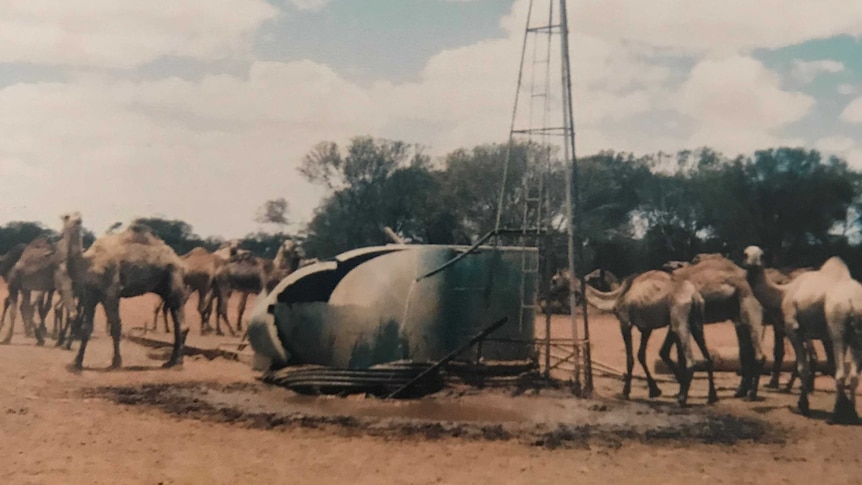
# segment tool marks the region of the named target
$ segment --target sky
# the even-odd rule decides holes
[[[174,0],[170,2],[95,0],[1,0],[0,7],[0,221],[36,220],[58,230],[61,213],[77,210],[97,235],[113,223],[151,215],[186,220],[200,236],[239,237],[263,227],[253,221],[256,209],[267,199],[286,197],[296,228],[309,220],[325,192],[302,179],[296,170],[304,155],[321,140],[346,144],[352,136],[368,135],[419,144],[437,158],[457,148],[507,140],[529,0]],[[578,156],[611,149],[643,154],[711,146],[730,156],[779,145],[805,146],[843,157],[862,170],[862,2],[855,0],[651,0],[573,0],[568,2]],[[524,114],[542,83],[526,73],[517,123],[534,128],[539,121]],[[548,0],[535,0],[534,19],[548,13]],[[551,114],[560,101],[551,88]]]

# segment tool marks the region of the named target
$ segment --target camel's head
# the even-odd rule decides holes
[[[564,291],[568,291],[570,283],[569,272],[566,270],[560,269],[555,272],[551,279],[550,284],[550,292],[555,293]]]
[[[236,239],[232,239],[226,243],[226,247],[230,256],[233,256],[238,254],[240,250],[239,248],[240,244],[240,240]]]
[[[662,265],[661,270],[668,272],[672,272],[678,269],[692,265],[691,263],[684,261],[671,260]]]
[[[67,213],[60,216],[62,221],[64,229],[68,228],[81,227],[82,223],[82,218],[80,213],[76,211],[76,212]]]
[[[296,243],[293,239],[286,239],[281,246],[281,250],[286,254],[290,254],[296,251],[298,247]]]
[[[763,250],[756,246],[749,246],[744,249],[743,254],[744,258],[743,265],[746,267],[763,267]]]

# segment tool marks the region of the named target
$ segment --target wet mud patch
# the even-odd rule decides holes
[[[386,401],[372,398],[352,397],[345,398],[304,396],[254,383],[220,384],[195,382],[190,383],[90,388],[84,392],[87,397],[105,398],[118,404],[154,408],[179,417],[241,426],[254,429],[283,430],[313,428],[347,436],[367,435],[390,439],[421,439],[434,440],[448,438],[492,441],[509,440],[546,448],[588,448],[592,446],[619,448],[627,441],[683,445],[687,443],[732,444],[742,441],[762,443],[784,443],[784,431],[758,419],[724,414],[709,408],[680,409],[664,403],[581,400],[573,398],[511,396],[493,393],[456,397],[446,395],[409,401]]]

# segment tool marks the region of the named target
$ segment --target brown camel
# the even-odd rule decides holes
[[[302,259],[301,249],[289,238],[280,246],[275,258],[271,260],[254,256],[250,252],[238,249],[235,244],[231,252],[231,256],[227,264],[224,268],[229,284],[229,290],[224,301],[229,298],[233,291],[239,291],[241,295],[238,310],[237,329],[242,331],[242,320],[249,295],[253,294],[257,295],[263,291],[271,291],[277,284],[300,266]],[[215,295],[219,305],[222,305],[222,299]]]
[[[547,304],[552,305],[552,309],[558,309],[563,313],[567,313],[571,312],[569,299],[570,289],[574,284],[576,301],[581,302],[580,283],[578,277],[571,277],[571,272],[567,269],[560,269],[552,276],[549,289],[549,296]],[[620,287],[620,281],[614,274],[609,271],[602,269],[596,269],[585,276],[586,284],[600,291],[606,292],[614,290]]]
[[[10,320],[10,325],[7,335],[0,343],[7,344],[11,342],[15,324],[19,294],[22,298],[21,311],[25,324],[34,328],[34,334],[39,345],[44,345],[44,317],[50,304],[44,302],[52,296],[55,289],[59,291],[63,304],[71,314],[76,315],[76,306],[73,298],[72,287],[68,278],[68,268],[65,256],[75,239],[81,240],[80,216],[76,214],[67,214],[62,217],[63,224],[62,237],[56,245],[45,237],[39,237],[26,246],[8,275]],[[31,292],[46,292],[39,295],[37,301],[43,321],[39,328],[33,324],[34,306],[31,302]]]
[[[705,301],[705,323],[715,323],[729,320],[733,321],[737,334],[742,375],[740,384],[735,393],[735,397],[746,397],[752,400],[756,399],[761,369],[765,360],[761,348],[763,310],[745,277],[745,272],[731,261],[717,255],[700,256],[699,262],[674,270],[672,275],[692,282]]]
[[[834,355],[837,356],[835,377],[836,391],[836,399],[830,423],[857,424],[859,420],[855,407],[855,398],[859,380],[858,373],[862,363],[862,284],[852,279],[846,279],[831,288],[824,302],[826,322]]]
[[[782,311],[782,301],[792,281],[800,275],[813,270],[805,268],[793,271],[789,274],[770,268],[765,268],[763,261],[763,252],[758,246],[748,246],[743,252],[746,277],[756,297],[763,307],[764,311],[764,322],[773,326],[774,344],[774,363],[772,377],[766,387],[778,388],[780,374],[784,356],[785,321]],[[830,347],[824,339],[824,348],[827,354],[827,359],[830,363],[834,361]],[[789,392],[794,383],[798,372],[794,371],[786,388]],[[814,351],[806,339],[806,345],[810,353]],[[825,334],[820,336],[826,338]]]
[[[796,355],[797,367],[801,382],[801,392],[798,404],[800,410],[805,416],[809,413],[808,395],[813,389],[813,377],[810,364],[811,352],[805,340],[816,339],[826,340],[830,338],[830,330],[827,320],[826,298],[836,286],[852,279],[848,268],[840,258],[834,257],[828,259],[818,270],[802,273],[785,286],[773,285],[758,275],[757,268],[762,265],[762,250],[754,245],[745,249],[746,266],[752,268],[752,275],[759,280],[756,286],[764,299],[773,305],[778,301],[785,332],[792,345]],[[836,357],[843,359],[843,353],[833,355],[833,346],[825,344],[830,368],[837,364]]]
[[[213,331],[210,325],[210,319],[215,295],[220,295],[218,313],[226,315],[226,300],[225,296],[229,290],[229,282],[226,274],[222,269],[227,263],[227,259],[202,247],[197,247],[180,257],[184,264],[184,280],[187,298],[193,293],[198,293],[198,310],[201,321],[201,335]],[[160,301],[154,311],[154,331],[156,327],[159,313],[162,312],[166,332],[169,332],[167,313],[168,308],[164,301]],[[218,335],[223,335],[219,319],[215,330]],[[226,319],[227,328],[231,335],[235,335],[235,331]]]
[[[585,287],[587,302],[601,310],[614,312],[619,321],[626,350],[627,365],[622,396],[629,399],[634,361],[632,351],[632,327],[637,327],[641,334],[638,359],[646,375],[651,398],[660,396],[661,392],[648,369],[646,361],[646,349],[652,330],[664,327],[670,327],[659,355],[674,373],[680,385],[678,403],[685,406],[694,368],[687,367],[687,363],[695,364],[689,338],[693,337],[705,358],[709,384],[708,403],[713,403],[718,400],[714,384],[712,360],[706,346],[703,331],[704,301],[692,283],[663,271],[650,271],[629,279],[621,286],[612,292],[601,292],[589,286]],[[673,343],[677,344],[679,365],[674,364],[670,357],[670,350]]]
[[[230,288],[225,298],[229,299],[234,290],[241,293],[236,324],[237,330],[242,330],[242,321],[249,294],[258,294],[271,286],[274,279],[271,276],[275,267],[272,262],[256,256],[246,251],[240,251],[231,257],[224,269]],[[223,304],[219,301],[219,305]]]
[[[8,283],[10,273],[22,254],[27,245],[19,243],[12,247],[9,251],[0,257],[0,276]],[[11,301],[8,295],[4,300],[2,315],[0,318],[0,330],[4,326],[9,305]]]
[[[93,320],[96,304],[102,304],[110,326],[114,349],[111,368],[122,367],[120,344],[122,330],[119,307],[121,298],[128,298],[154,292],[168,304],[174,324],[174,342],[172,354],[164,367],[182,364],[184,343],[188,330],[184,325],[183,303],[185,299],[184,264],[174,251],[160,239],[145,225],[134,222],[122,232],[99,237],[85,253],[79,240],[69,248],[68,257],[71,279],[74,283],[81,305],[80,332],[81,344],[73,365],[77,369],[81,369],[88,342],[93,329]]]

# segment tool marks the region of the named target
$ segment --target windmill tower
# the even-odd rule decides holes
[[[505,211],[512,211],[505,202],[517,147],[527,145],[525,165],[518,199],[521,203],[519,246],[540,248],[536,254],[523,251],[521,270],[525,280],[529,273],[537,273],[544,286],[549,283],[551,269],[549,264],[540,265],[541,254],[546,252],[551,213],[547,187],[555,154],[561,158],[565,173],[565,210],[563,216],[566,228],[568,269],[574,276],[583,259],[580,234],[581,206],[579,199],[572,89],[567,0],[530,0],[527,11],[516,90],[496,217],[495,233],[500,233]],[[549,377],[552,369],[570,369],[574,393],[588,396],[592,391],[592,374],[589,347],[589,329],[586,303],[582,300],[580,320],[576,308],[575,285],[570,285],[571,330],[565,338],[555,338],[554,333],[563,334],[559,329],[552,328],[550,314],[546,314],[544,335],[538,341],[544,374]],[[535,314],[534,297],[521,285],[521,320]],[[585,294],[585,281],[580,279],[581,294]],[[568,348],[564,355],[559,354],[561,348]]]

